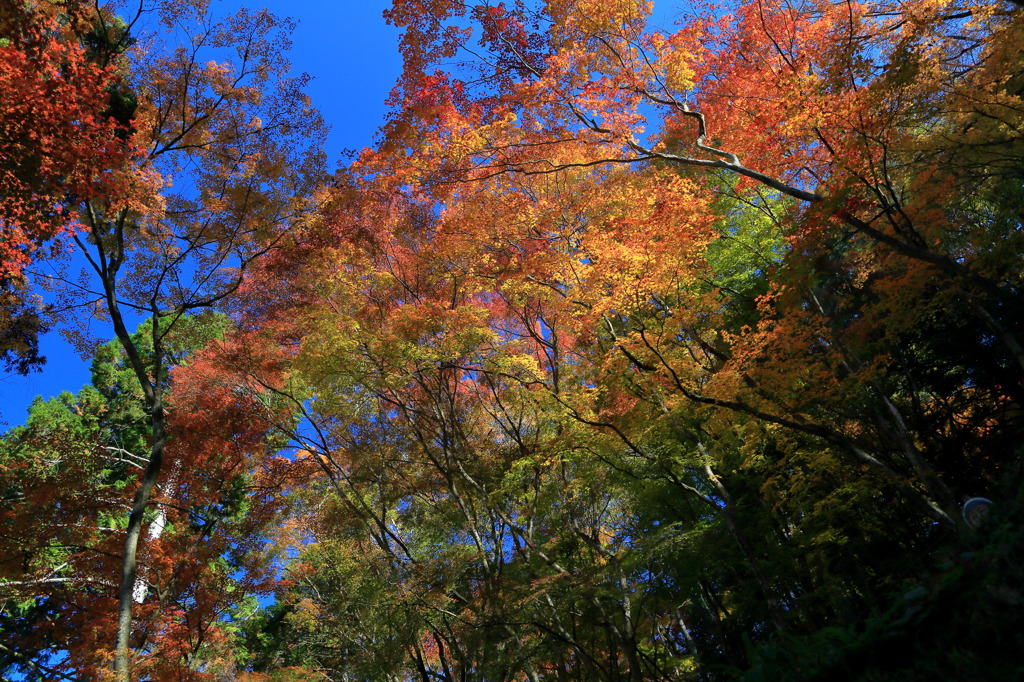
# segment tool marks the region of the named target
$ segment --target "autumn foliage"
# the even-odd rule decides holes
[[[123,378],[97,373],[93,392],[37,405],[28,424],[5,438],[0,463],[13,480],[3,500],[2,588],[24,601],[0,625],[31,654],[2,659],[9,668],[46,677],[30,663],[99,678],[113,646],[111,593],[82,586],[109,580],[119,551],[104,529],[124,528],[129,496],[150,529],[158,513],[169,530],[140,541],[138,574],[151,594],[131,612],[132,671],[152,679],[578,680],[847,679],[969,679],[979,670],[1012,679],[1020,640],[1024,319],[1021,216],[1024,212],[1022,14],[1011,4],[754,2],[687,10],[674,29],[649,26],[651,4],[626,0],[489,3],[396,0],[385,16],[402,30],[403,71],[377,142],[326,184],[278,173],[296,160],[271,136],[249,174],[222,159],[218,130],[246,139],[229,115],[220,129],[190,118],[203,145],[195,195],[134,204],[127,218],[91,222],[93,240],[141,263],[127,292],[154,317],[145,333],[119,339],[139,357],[119,360]],[[196,221],[187,244],[217,287],[148,289],[178,266],[160,239]],[[206,91],[224,87],[239,112],[255,102],[209,70],[197,72]],[[140,453],[154,491],[141,496],[139,468],[112,465],[113,450]],[[974,496],[993,502],[987,521],[966,523],[961,505]],[[13,520],[31,508],[68,520],[26,529]],[[69,451],[46,449],[56,426],[83,434]],[[158,453],[156,421],[166,390],[167,449]],[[138,362],[134,413],[119,412]],[[100,512],[84,503],[108,488],[119,491]],[[156,136],[170,158],[179,142]],[[250,177],[278,177],[272,191]]]
[[[0,86],[6,94],[0,107],[0,231],[0,278],[17,277],[38,247],[75,225],[73,206],[80,200],[121,192],[120,168],[137,153],[128,140],[129,131],[110,106],[122,80],[114,54],[91,53],[86,37],[98,38],[105,29],[100,18],[92,16],[90,3],[72,2],[60,7],[47,3],[14,5],[4,10],[0,25]]]

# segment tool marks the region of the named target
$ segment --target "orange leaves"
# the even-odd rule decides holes
[[[39,245],[64,231],[76,229],[73,215],[78,201],[123,191],[122,167],[131,161],[136,150],[122,139],[128,134],[123,124],[109,114],[109,91],[121,82],[113,66],[92,63],[74,31],[60,32],[57,19],[32,4],[6,14],[0,27],[5,38],[0,50],[0,89],[18,96],[4,96],[0,109],[0,278],[18,277]],[[75,2],[69,12],[74,16],[80,9]]]
[[[610,309],[624,311],[648,305],[652,297],[692,286],[696,277],[702,275],[704,246],[711,237],[711,221],[705,200],[695,184],[671,175],[628,179],[620,187],[607,186],[603,188],[609,201],[607,212],[599,210],[596,224],[588,229],[581,240],[581,259],[588,261],[577,266],[583,289],[602,297],[592,303],[595,314]]]
[[[624,31],[633,31],[642,26],[652,9],[654,3],[635,0],[610,0],[603,2],[599,0],[557,0],[547,3],[547,9],[556,26],[553,32],[566,38],[578,40],[580,35],[614,35]]]

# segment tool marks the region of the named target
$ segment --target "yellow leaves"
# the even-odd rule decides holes
[[[457,362],[496,338],[494,333],[486,323],[487,311],[480,307],[470,304],[448,309],[428,304],[407,304],[397,308],[386,323],[394,342],[405,349],[406,357],[413,360]]]
[[[681,93],[689,91],[694,85],[695,72],[692,66],[697,56],[684,43],[684,34],[680,33],[667,37],[659,33],[652,33],[649,39],[653,50],[657,58],[655,65],[656,70],[665,88],[671,91]]]
[[[536,358],[530,355],[517,353],[499,355],[491,358],[485,367],[486,371],[494,371],[513,378],[525,384],[529,384],[544,380],[545,376]]]
[[[318,627],[318,623],[322,621],[324,613],[323,607],[309,598],[302,598],[295,602],[286,617],[287,622],[293,627],[301,631],[313,631]]]
[[[521,130],[517,124],[518,119],[515,113],[509,111],[500,119],[485,126],[473,126],[469,120],[460,128],[452,130],[449,137],[440,145],[440,151],[447,157],[459,161],[469,156],[495,148],[504,148],[519,141],[522,137]],[[429,143],[425,151],[431,152]]]
[[[577,29],[592,33],[616,32],[625,27],[633,27],[645,21],[653,7],[653,2],[641,2],[637,0],[554,0],[548,3],[548,8],[554,20],[570,30]]]

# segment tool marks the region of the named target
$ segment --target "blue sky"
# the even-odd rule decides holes
[[[381,13],[390,6],[389,0],[338,1],[334,0],[256,0],[252,2],[212,2],[215,13],[227,13],[240,6],[255,8],[265,7],[278,16],[289,16],[298,21],[289,54],[294,73],[307,73],[314,78],[306,90],[331,128],[326,147],[333,167],[338,164],[342,149],[358,149],[371,145],[374,135],[386,112],[385,99],[400,73],[401,59],[398,50],[399,31],[385,23]],[[41,340],[47,363],[42,372],[25,377],[0,373],[0,430],[23,423],[27,407],[37,394],[47,398],[66,390],[76,392],[89,381],[89,367],[55,331]],[[94,333],[109,337],[98,324],[93,322]]]

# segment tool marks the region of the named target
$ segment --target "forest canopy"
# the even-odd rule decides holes
[[[0,674],[22,680],[854,680],[1015,679],[1021,675],[1024,589],[1024,9],[1012,2],[761,0],[680,6],[674,28],[651,25],[653,3],[630,0],[395,0],[384,17],[401,32],[402,69],[374,144],[329,173],[322,148],[327,128],[286,60],[290,21],[256,9],[220,16],[203,1],[103,6],[82,0],[7,2],[0,17],[0,358],[10,372],[40,367],[39,336],[52,326],[93,363],[91,385],[32,404],[26,422],[0,435]]]

